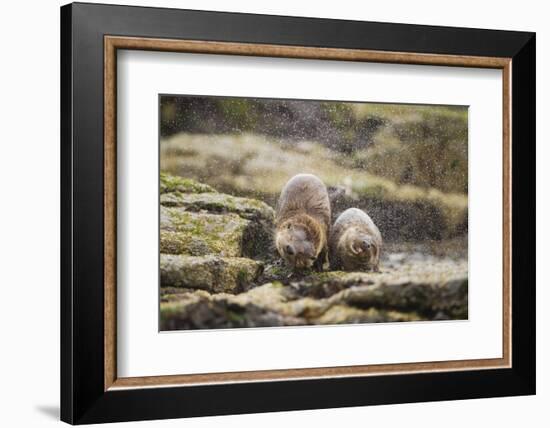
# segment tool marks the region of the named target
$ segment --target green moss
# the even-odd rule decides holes
[[[240,269],[237,274],[237,281],[241,283],[243,283],[247,282],[248,278],[248,272],[244,269]]]
[[[227,292],[234,293],[240,291],[258,278],[262,271],[263,267],[261,263],[246,258],[207,256],[198,257],[192,256],[161,254],[160,262],[161,282],[161,287],[176,287],[206,290],[212,292]]]
[[[287,274],[288,269],[278,266],[275,266],[271,268],[270,273],[274,276],[279,276]]]
[[[260,201],[249,198],[236,197],[231,195],[220,193],[180,194],[174,192],[161,195],[160,201],[163,206],[170,207],[181,207],[188,211],[198,212],[199,211],[207,211],[210,213],[234,213],[243,218],[256,220],[260,219],[272,222],[274,218],[274,211],[270,206]]]
[[[178,208],[168,207],[161,207],[161,252],[172,254],[202,255],[215,254],[230,257],[238,257],[242,255],[242,239],[249,222],[235,214],[218,215],[202,213],[188,212]]]
[[[214,188],[210,186],[196,181],[188,178],[184,178],[168,174],[168,173],[160,172],[160,193],[178,192],[185,193],[200,193],[217,192]]]
[[[234,311],[228,310],[226,313],[227,318],[231,321],[237,323],[241,323],[246,320],[246,318],[244,314],[238,313]]]

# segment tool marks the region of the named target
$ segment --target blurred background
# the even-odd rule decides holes
[[[459,241],[459,247],[467,250],[468,206],[468,108],[463,106],[445,106],[314,101],[165,95],[160,100],[161,171],[197,180],[229,194],[260,199],[273,207],[284,184],[295,174],[305,172],[318,175],[329,187],[335,216],[348,207],[357,206],[368,212],[379,227],[386,241],[403,242]]]

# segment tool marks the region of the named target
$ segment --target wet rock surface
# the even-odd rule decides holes
[[[190,180],[163,174],[161,178],[160,266],[161,330],[312,325],[327,324],[467,319],[468,297],[468,266],[462,243],[389,244],[384,250],[380,273],[346,272],[306,272],[298,275],[290,271],[277,258],[272,247],[273,211],[267,204],[253,199],[237,197],[217,192],[212,187]]]

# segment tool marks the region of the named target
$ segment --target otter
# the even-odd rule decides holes
[[[290,179],[283,188],[277,204],[275,222],[276,226],[275,239],[275,245],[280,256],[295,270],[314,268],[318,271],[322,271],[324,263],[328,263],[328,236],[331,219],[331,211],[328,193],[325,185],[319,178],[311,174],[298,174]]]
[[[349,271],[358,270],[366,271],[371,270],[379,273],[379,261],[382,244],[382,238],[381,233],[368,214],[361,210],[356,208],[349,208],[341,214],[336,220],[332,228],[329,241],[329,251],[332,269]]]

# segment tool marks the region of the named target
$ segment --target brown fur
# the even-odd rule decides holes
[[[337,219],[333,225],[329,241],[329,250],[332,269],[351,271],[358,270],[366,271],[368,270],[379,271],[379,262],[382,245],[382,237],[378,229],[372,220],[365,212],[355,208],[350,208],[342,213]]]
[[[328,261],[328,238],[331,214],[328,194],[325,186],[320,179],[313,175],[307,174],[298,174],[288,181],[282,191],[277,205],[275,243],[277,250],[281,257],[295,269],[309,268],[313,265],[318,270],[322,270],[324,263]]]

